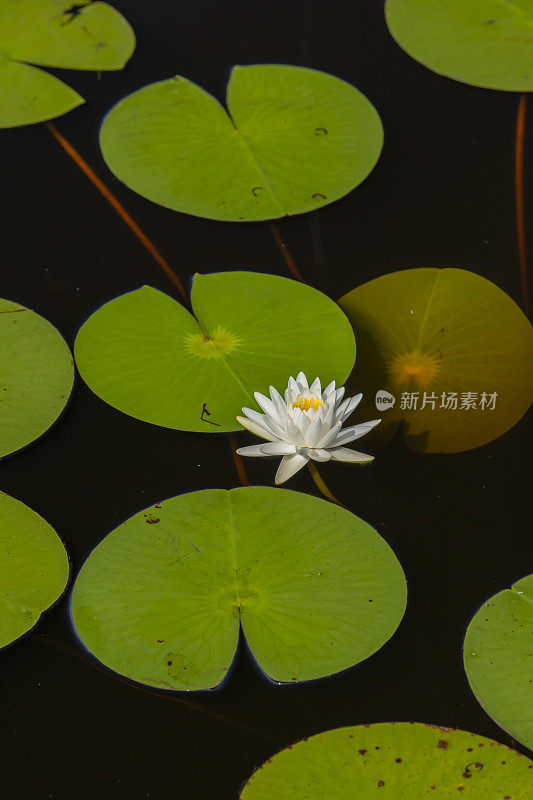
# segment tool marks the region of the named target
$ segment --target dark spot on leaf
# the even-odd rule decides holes
[[[320,193],[315,193],[312,195],[312,199],[321,199],[325,200],[327,199],[325,195]]]
[[[80,16],[88,4],[84,3],[82,4],[74,4],[69,7],[63,11],[63,14],[66,18],[65,22],[61,23],[64,25],[69,23],[73,21],[76,17]]]
[[[358,751],[360,755],[365,755],[367,752],[367,750],[365,749],[361,749]]]
[[[471,778],[474,772],[478,772],[482,770],[484,765],[480,762],[472,762],[466,766],[464,771],[461,775],[465,778]]]
[[[315,135],[320,136],[326,135],[328,134],[328,130],[326,128],[322,127],[316,127],[314,131]]]
[[[254,196],[257,197],[259,192],[263,190],[264,187],[260,186],[255,186],[257,187],[253,187],[251,191]]]
[[[386,784],[385,783],[383,780],[379,780],[377,785],[379,786],[377,787],[382,787]]]
[[[146,523],[151,524],[155,524],[159,522],[161,520],[158,518],[153,519],[151,518],[147,518],[146,521]]]
[[[402,763],[402,759],[399,757],[395,759],[396,763]]]
[[[441,740],[443,739],[439,740],[437,747],[443,749],[447,749],[448,745],[448,744],[447,740]]]

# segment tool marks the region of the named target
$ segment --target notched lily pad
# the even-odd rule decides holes
[[[69,570],[67,554],[59,538],[50,525],[34,511],[20,501],[0,492],[0,647],[7,645],[32,628],[38,620],[42,612],[57,600],[66,586]]]
[[[533,750],[533,575],[529,575],[489,599],[479,610],[470,622],[464,642],[464,665],[472,691],[487,713],[503,728],[521,743]]]
[[[389,30],[400,46],[413,58],[436,72],[463,83],[492,89],[523,92],[533,90],[533,0],[422,0],[387,0],[385,8]]]
[[[258,769],[247,782],[240,796],[244,800],[354,800],[384,800],[413,800],[432,796],[437,800],[454,800],[465,797],[471,800],[527,800],[530,796],[533,762],[513,750],[492,740],[463,731],[417,723],[380,723],[334,729],[299,742],[277,754]]]
[[[361,285],[342,297],[338,302],[351,321],[357,336],[358,356],[356,375],[357,391],[362,391],[361,418],[379,409],[383,423],[368,437],[376,443],[387,441],[402,422],[408,445],[413,449],[430,452],[459,452],[474,448],[496,439],[517,423],[529,407],[533,396],[533,330],[527,318],[510,297],[485,278],[463,269],[403,269]]]
[[[71,69],[100,71],[121,69],[132,54],[135,44],[133,31],[123,17],[107,3],[86,0],[1,0],[0,9],[0,127],[10,127],[38,122],[59,116],[84,102],[82,97],[59,79],[31,65]]]
[[[0,299],[0,458],[9,454],[29,444],[43,434],[57,419],[66,405],[72,388],[74,377],[73,361],[69,348],[57,330],[37,313],[9,300]]]
[[[252,393],[268,391],[269,385],[285,386],[289,375],[305,370],[327,381],[343,382],[351,371],[355,356],[355,342],[349,322],[335,303],[318,291],[295,281],[270,275],[248,272],[228,272],[195,276],[190,296],[195,317],[174,299],[152,288],[145,287],[112,300],[94,313],[81,328],[75,343],[75,358],[82,377],[95,393],[112,406],[138,419],[171,428],[211,433],[239,429],[236,417],[244,406],[256,405]]]
[[[389,546],[369,525],[343,509],[313,497],[282,489],[248,487],[230,490],[205,490],[168,499],[130,518],[102,541],[87,559],[74,585],[71,611],[77,632],[90,651],[109,668],[139,682],[165,689],[192,690],[213,688],[223,680],[235,654],[240,625],[257,664],[276,682],[303,681],[327,676],[355,665],[375,652],[395,633],[406,606],[406,584],[402,569]]]
[[[126,185],[146,198],[172,209],[205,218],[230,221],[266,220],[309,211],[324,206],[346,195],[370,173],[378,159],[383,141],[383,132],[379,116],[367,98],[351,85],[326,73],[300,67],[266,64],[233,68],[227,88],[227,112],[212,95],[180,76],[146,86],[123,99],[108,113],[101,130],[101,149],[108,166]]]

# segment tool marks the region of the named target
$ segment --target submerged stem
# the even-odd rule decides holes
[[[322,494],[330,501],[344,508],[346,507],[333,495],[323,480],[314,462],[311,459],[308,463],[308,469],[316,485]]]
[[[178,289],[184,300],[187,300],[186,292],[181,281],[155,246],[140,227],[80,154],[73,146],[58,130],[53,123],[47,122],[44,124],[62,148],[76,164],[122,219],[132,232],[163,270]]]
[[[272,234],[289,270],[296,279],[303,283],[307,284],[307,281],[303,277],[295,263],[289,251],[285,242],[282,237],[276,224],[274,221],[270,221],[268,224]]]
[[[249,486],[250,484],[241,458],[237,451],[237,445],[236,440],[234,434],[228,433],[228,438],[234,462],[240,481],[242,486]]]

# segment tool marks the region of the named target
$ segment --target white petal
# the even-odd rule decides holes
[[[244,417],[237,416],[237,420],[241,425],[252,433],[264,439],[271,441],[276,441],[279,439],[271,432],[266,430],[260,425],[255,422]]]
[[[323,390],[322,394],[322,398],[325,403],[329,396],[335,393],[335,381],[331,381],[329,385]]]
[[[259,392],[255,392],[254,395],[255,400],[265,413],[267,414],[279,424],[280,420],[277,408],[270,398],[268,398]]]
[[[359,403],[362,397],[361,393],[351,398],[350,398],[349,402],[346,408],[343,413],[342,420],[340,421],[344,422],[353,412]]]
[[[361,423],[357,425],[349,427],[350,428],[341,429],[336,440],[332,446],[336,446],[343,445],[360,438],[365,435],[382,420],[375,420],[365,423]]]
[[[337,410],[335,416],[336,420],[343,422],[351,415],[356,407],[359,403],[362,397],[362,394],[359,394],[351,398],[348,398]]]
[[[289,455],[296,452],[296,447],[292,443],[282,442],[271,442],[259,445],[262,454],[267,455],[279,456],[280,455]]]
[[[292,376],[289,378],[288,385],[288,389],[289,393],[294,392],[297,397],[300,392],[300,388],[298,384],[294,379]]]
[[[268,415],[263,415],[256,411],[248,408],[242,408],[243,411],[246,416],[258,425],[266,430],[268,434],[272,433],[275,438],[280,438],[285,439],[285,435],[281,426],[277,423]]]
[[[318,442],[316,446],[320,448],[330,447],[336,440],[338,435],[341,430],[341,423],[339,422],[332,428],[326,432]]]
[[[275,478],[275,483],[278,485],[283,483],[299,471],[309,460],[309,458],[299,453],[294,453],[296,454],[284,456],[278,468]]]
[[[264,457],[265,454],[260,449],[263,445],[250,445],[252,446],[247,446],[240,448],[238,448],[236,452],[240,455],[244,456],[259,457]]]
[[[305,445],[312,448],[316,446],[318,443],[321,432],[322,427],[322,423],[319,417],[316,417],[311,423],[305,435]]]
[[[316,448],[306,448],[303,452],[304,454],[309,456],[312,460],[320,462],[326,462],[330,460],[331,456],[329,451],[324,449]]]
[[[352,398],[348,398],[338,406],[336,402],[335,419],[338,420],[342,421],[342,417],[345,410],[348,406]]]
[[[335,402],[337,406],[338,407],[341,402],[343,397],[344,397],[345,391],[345,387],[344,386],[338,388],[335,393]]]
[[[319,435],[318,440],[319,441],[331,430],[333,418],[333,414],[327,408],[321,407],[317,413],[317,416],[319,416],[321,423],[321,427]]]
[[[311,422],[311,421],[307,414],[298,408],[292,409],[292,421],[296,426],[300,432],[302,436],[302,443],[303,445],[303,440]],[[289,436],[290,440],[293,439]]]
[[[355,451],[345,447],[339,447],[329,450],[332,460],[346,462],[361,463],[373,461],[375,457],[359,452]]]
[[[304,446],[304,435],[300,427],[296,424],[289,418],[287,420],[287,436],[288,440],[298,446]]]
[[[303,372],[299,372],[297,376],[296,381],[299,385],[301,389],[304,389],[308,388],[308,382],[306,376]]]
[[[321,382],[319,378],[317,376],[313,382],[310,387],[310,392],[313,393],[318,396],[321,396]]]
[[[269,389],[272,401],[277,410],[279,419],[283,420],[286,414],[286,403],[279,393],[276,388],[270,385]]]
[[[334,424],[334,416],[335,412],[334,405],[330,404],[327,408],[325,412],[323,420],[324,434],[331,429]]]

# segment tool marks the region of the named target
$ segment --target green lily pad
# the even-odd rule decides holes
[[[385,10],[389,30],[400,46],[412,57],[433,71],[464,83],[492,89],[523,92],[533,90],[533,0],[422,0],[387,0]]]
[[[38,620],[42,612],[57,600],[66,586],[69,570],[67,554],[61,541],[50,525],[34,511],[20,501],[0,492],[0,647],[7,645],[32,628]]]
[[[357,336],[358,356],[356,375],[357,389],[365,394],[360,414],[368,413],[368,403],[375,405],[382,413],[382,422],[373,443],[383,442],[392,436],[400,423],[404,424],[407,443],[415,450],[431,452],[458,452],[474,448],[496,439],[516,424],[527,410],[533,397],[533,329],[523,313],[510,297],[485,278],[464,269],[406,269],[385,275],[362,285],[342,297],[338,302],[351,321]]]
[[[84,102],[80,95],[57,78],[30,65],[96,71],[121,69],[132,54],[135,44],[133,31],[123,17],[106,3],[78,0],[74,3],[70,0],[1,0],[0,12],[0,127],[10,127],[34,123],[59,116]]]
[[[194,316],[169,296],[147,286],[112,300],[94,313],[81,328],[75,343],[75,358],[82,377],[94,392],[112,406],[138,419],[175,429],[208,432],[217,432],[240,429],[236,419],[242,407],[254,405],[253,392],[267,392],[270,384],[284,389],[290,375],[303,370],[328,382],[334,379],[341,384],[351,372],[355,356],[355,342],[349,322],[335,303],[317,290],[289,279],[249,272],[229,272],[194,276],[191,297]]]
[[[36,313],[14,302],[0,298],[0,457],[5,456],[29,444],[43,434],[57,419],[66,405],[72,388],[74,377],[73,361],[69,348],[59,333],[51,324]]]
[[[340,728],[315,735],[280,752],[264,764],[251,776],[240,796],[244,800],[370,800],[418,800],[432,796],[437,800],[455,800],[459,797],[478,800],[527,800],[530,796],[533,762],[505,746],[487,738],[463,731],[417,723],[399,723],[381,723]]]
[[[71,610],[77,632],[90,651],[110,669],[144,684],[174,690],[209,689],[219,684],[227,673],[235,653],[240,625],[258,665],[276,682],[303,681],[327,676],[352,666],[373,654],[395,633],[406,606],[406,585],[402,569],[388,545],[369,525],[343,509],[318,498],[285,490],[261,487],[248,487],[229,490],[205,490],[168,499],[137,514],[109,534],[87,559],[74,585]]]
[[[503,728],[521,743],[533,750],[533,575],[529,575],[491,598],[479,610],[470,622],[464,642],[464,664],[469,683],[474,694],[487,713]]]
[[[207,92],[181,76],[148,85],[121,100],[108,114],[101,128],[101,151],[111,170],[130,188],[156,203],[178,211],[215,220],[250,221],[272,219],[320,208],[344,196],[364,180],[377,162],[383,142],[383,132],[379,116],[367,98],[351,85],[326,73],[300,67],[267,64],[233,68],[227,88],[227,111]]]

